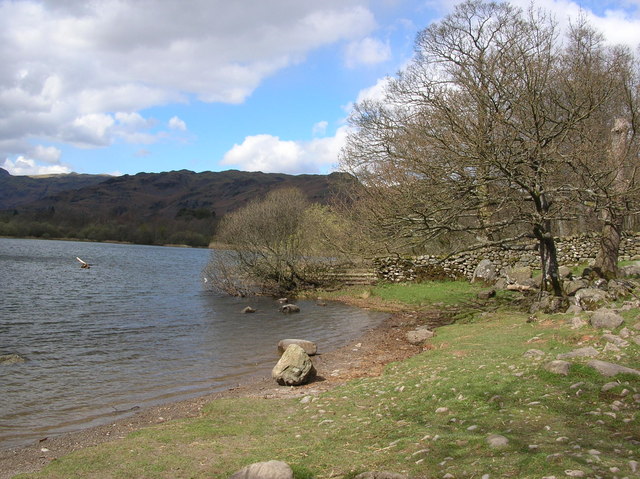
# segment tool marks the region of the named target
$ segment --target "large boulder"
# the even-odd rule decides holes
[[[245,467],[231,476],[230,479],[293,479],[294,477],[293,471],[289,465],[281,461],[275,461],[270,461],[255,463]]]
[[[612,330],[618,327],[624,323],[624,318],[620,315],[614,311],[610,309],[603,308],[594,312],[590,320],[592,327],[597,328]]]
[[[625,373],[629,374],[640,375],[640,370],[638,370],[622,366],[616,364],[598,360],[592,360],[587,362],[587,366],[591,367],[595,369],[601,374],[605,376],[614,376],[620,373]]]
[[[284,339],[278,342],[278,352],[282,355],[291,344],[296,344],[301,347],[310,356],[317,354],[317,347],[316,343],[307,340],[297,339]]]
[[[272,371],[272,376],[280,385],[295,386],[304,384],[315,378],[316,371],[310,358],[303,348],[296,344],[290,344],[287,348],[278,362]]]
[[[576,294],[579,290],[583,289],[588,288],[589,284],[587,280],[581,278],[571,281],[564,281],[563,286],[564,291],[567,296],[572,296]]]
[[[594,311],[608,302],[608,296],[606,292],[600,289],[594,288],[585,288],[575,292],[575,299],[577,304],[581,306],[584,311]]]
[[[408,342],[414,345],[420,345],[426,341],[434,336],[434,332],[430,330],[427,326],[421,326],[414,330],[406,332],[406,338]]]
[[[571,365],[569,362],[562,360],[554,360],[549,362],[544,365],[544,369],[552,373],[567,376],[569,372]]]
[[[532,269],[528,266],[516,266],[509,268],[505,271],[505,275],[509,283],[518,284],[529,284],[532,277]]]
[[[630,265],[624,266],[619,268],[619,273],[621,277],[640,277],[640,264],[632,264],[634,265]]]
[[[473,274],[472,282],[478,280],[487,282],[491,282],[495,280],[497,275],[497,271],[496,267],[494,263],[487,259],[482,259],[478,264]]]

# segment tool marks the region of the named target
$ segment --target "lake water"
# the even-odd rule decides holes
[[[277,360],[276,345],[281,338],[301,338],[316,341],[321,352],[342,346],[382,320],[386,316],[334,303],[321,307],[310,301],[299,301],[302,312],[287,316],[278,311],[278,304],[270,298],[235,298],[217,295],[204,289],[202,271],[212,254],[209,250],[180,248],[0,238],[0,354],[18,354],[26,359],[24,363],[0,364],[0,448],[14,447],[45,437],[113,421],[121,411],[138,406],[142,408],[223,390],[257,375],[267,375]],[[81,269],[76,256],[92,264],[91,269]],[[255,314],[240,313],[247,304],[257,309]]]

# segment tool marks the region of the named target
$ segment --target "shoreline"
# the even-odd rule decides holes
[[[262,398],[266,400],[292,398],[318,395],[356,378],[381,375],[387,364],[405,359],[421,352],[423,348],[407,343],[405,335],[407,331],[418,324],[418,314],[414,312],[396,312],[377,326],[365,331],[361,337],[338,349],[312,357],[318,376],[312,383],[296,387],[278,386],[271,377],[256,377],[243,384],[226,390],[189,399],[135,411],[132,415],[121,418],[107,424],[43,439],[21,447],[0,450],[0,479],[7,479],[21,473],[37,472],[53,461],[74,451],[123,438],[129,433],[167,421],[198,417],[203,407],[215,399],[245,397]]]

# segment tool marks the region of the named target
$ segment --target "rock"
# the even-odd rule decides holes
[[[303,348],[296,344],[290,344],[272,371],[272,377],[281,385],[295,386],[305,384],[315,377],[316,371],[310,358]]]
[[[425,325],[414,330],[406,332],[406,338],[408,342],[414,345],[420,345],[426,341],[434,336],[434,332],[429,329]]]
[[[553,314],[562,311],[566,310],[568,303],[567,299],[562,297],[545,294],[540,300],[533,303],[532,304],[529,310],[529,314],[534,314],[537,312],[541,312],[549,314]]]
[[[496,296],[496,290],[492,288],[493,289],[489,289],[481,291],[477,293],[477,298],[480,299],[486,300],[492,298]]]
[[[608,297],[606,292],[595,288],[584,288],[575,293],[576,302],[581,306],[583,310],[589,311],[593,311],[607,303]]]
[[[242,311],[242,313],[246,314],[249,313],[255,313],[256,311],[257,310],[249,306],[246,306]]]
[[[567,309],[565,312],[567,314],[578,314],[584,311],[582,309],[579,305],[573,304],[571,304]]]
[[[278,303],[283,304],[287,304],[288,302],[288,298],[279,298],[277,301]]]
[[[564,281],[563,286],[564,291],[567,296],[572,296],[576,294],[579,290],[583,289],[588,288],[589,284],[586,280],[582,279],[578,279],[571,281]]]
[[[294,477],[291,467],[287,464],[281,461],[273,461],[255,463],[245,467],[231,476],[230,479],[293,479]]]
[[[558,269],[558,273],[560,278],[565,279],[570,278],[572,275],[571,269],[566,266],[560,266]]]
[[[621,277],[627,277],[625,278],[634,277],[639,277],[640,275],[640,265],[635,264],[637,265],[630,265],[624,266],[619,268],[619,273]]]
[[[486,440],[488,444],[491,448],[503,448],[509,445],[509,440],[504,436],[496,434],[493,434],[488,436]]]
[[[280,311],[283,313],[296,313],[300,312],[300,308],[297,305],[293,304],[285,304],[280,307]]]
[[[13,364],[25,362],[25,359],[21,356],[17,354],[2,354],[4,355],[0,355],[0,364]]]
[[[472,278],[472,282],[479,280],[487,282],[491,282],[495,280],[497,273],[496,265],[488,259],[484,259],[479,262],[474,271]]]
[[[603,339],[604,339],[610,343],[612,343],[617,346],[623,348],[628,346],[629,345],[628,341],[625,340],[619,336],[612,334],[604,334],[602,335]]]
[[[621,325],[624,321],[623,317],[614,311],[610,309],[601,308],[594,312],[594,313],[590,320],[591,324],[594,328],[598,328],[612,330],[616,328]]]
[[[601,388],[601,392],[606,392],[619,386],[620,384],[617,382],[611,382],[604,384]]]
[[[581,318],[577,316],[574,316],[571,320],[571,329],[579,329],[587,325],[587,322],[585,321]]]
[[[626,282],[617,281],[612,279],[608,283],[607,289],[610,295],[614,298],[623,298],[629,295],[632,289]]]
[[[584,477],[585,475],[585,473],[583,471],[579,470],[565,470],[565,474],[569,477]]]
[[[555,360],[549,362],[545,364],[544,369],[550,372],[555,374],[559,374],[567,376],[569,374],[570,364],[569,362],[561,360]]]
[[[591,367],[595,369],[603,375],[608,377],[616,375],[620,373],[625,373],[637,375],[640,375],[640,370],[630,368],[603,361],[597,360],[592,360],[587,362],[587,366]]]
[[[530,267],[524,266],[507,268],[505,275],[509,283],[523,284],[532,277],[532,271]]]
[[[317,346],[314,342],[306,340],[298,339],[284,339],[278,342],[278,351],[281,355],[285,352],[289,345],[293,344],[297,344],[299,346],[310,356],[317,354]]]
[[[397,473],[390,472],[384,471],[379,472],[365,472],[357,475],[354,479],[409,479],[409,476]]]
[[[583,347],[567,353],[557,355],[557,359],[569,359],[579,357],[587,357],[591,358],[596,356],[600,353],[593,347],[589,346],[587,347]]]
[[[523,354],[523,357],[535,360],[540,360],[544,358],[545,354],[543,351],[535,349],[530,349]]]

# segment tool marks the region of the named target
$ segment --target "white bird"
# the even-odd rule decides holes
[[[90,268],[91,265],[88,263],[87,263],[78,257],[76,257],[77,261],[79,261],[81,264],[81,268],[85,268],[86,269]]]

